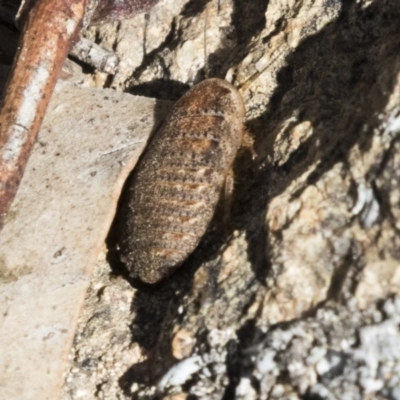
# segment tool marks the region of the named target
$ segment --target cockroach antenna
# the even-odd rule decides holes
[[[207,30],[208,14],[208,10],[207,5],[205,9],[204,28],[203,33],[204,47],[203,45],[204,51],[204,69],[205,77],[208,78],[208,62],[207,44]]]

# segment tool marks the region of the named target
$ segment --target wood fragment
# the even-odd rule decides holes
[[[15,196],[27,162],[35,141],[49,101],[59,74],[70,47],[71,42],[76,38],[85,12],[86,0],[38,0],[28,14],[20,42],[19,49],[0,113],[0,229],[2,229],[6,214]]]
[[[117,70],[119,60],[117,56],[114,52],[108,51],[91,41],[82,37],[73,47],[70,52],[71,56],[75,57],[93,67],[100,72],[104,72],[108,74],[115,74]]]

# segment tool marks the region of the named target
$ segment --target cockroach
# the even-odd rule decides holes
[[[161,128],[155,135],[146,152],[134,171],[125,200],[121,207],[118,224],[120,237],[119,243],[122,260],[132,276],[148,283],[156,283],[172,273],[194,250],[203,236],[212,218],[226,179],[231,170],[233,162],[242,140],[245,109],[241,95],[235,87],[226,81],[214,78],[206,80],[196,85],[177,102]]]
[[[207,79],[193,87],[174,105],[170,114],[160,129],[154,136],[145,153],[133,172],[130,180],[117,217],[118,241],[121,261],[125,264],[131,276],[150,284],[156,283],[169,275],[182,264],[197,246],[204,235],[213,217],[219,200],[224,189],[231,191],[232,166],[237,153],[243,142],[247,142],[253,153],[252,139],[244,133],[245,106],[241,94],[273,63],[281,56],[280,52],[265,68],[251,76],[237,88],[224,80],[215,78]],[[206,14],[205,28],[208,23]]]

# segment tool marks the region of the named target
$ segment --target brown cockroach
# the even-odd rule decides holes
[[[147,283],[156,283],[169,275],[184,262],[197,246],[204,235],[212,219],[223,190],[231,191],[233,162],[239,149],[242,145],[249,147],[254,157],[253,141],[244,128],[245,108],[241,93],[245,92],[283,53],[279,52],[264,68],[253,75],[236,88],[225,80],[214,78],[205,80],[192,88],[174,105],[170,114],[162,126],[155,134],[144,155],[135,168],[131,177],[117,217],[118,241],[121,261],[125,264],[131,276]]]
[[[129,270],[132,277],[136,277],[147,283],[156,283],[168,275],[182,263],[198,245],[212,218],[226,179],[231,170],[233,162],[242,140],[245,110],[242,98],[237,89],[226,81],[214,78],[203,81],[186,93],[174,106],[169,116],[150,144],[144,156],[136,168],[120,213],[119,220],[121,258]]]

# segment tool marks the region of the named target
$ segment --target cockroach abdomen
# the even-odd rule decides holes
[[[148,283],[155,283],[167,276],[183,262],[195,249],[205,232],[214,214],[226,176],[229,172],[242,139],[244,107],[240,94],[231,84],[219,79],[210,79],[202,82],[194,87],[177,102],[160,130],[155,134],[142,158],[133,172],[126,196],[121,207],[119,217],[119,242],[122,260],[130,272],[131,276]]]

